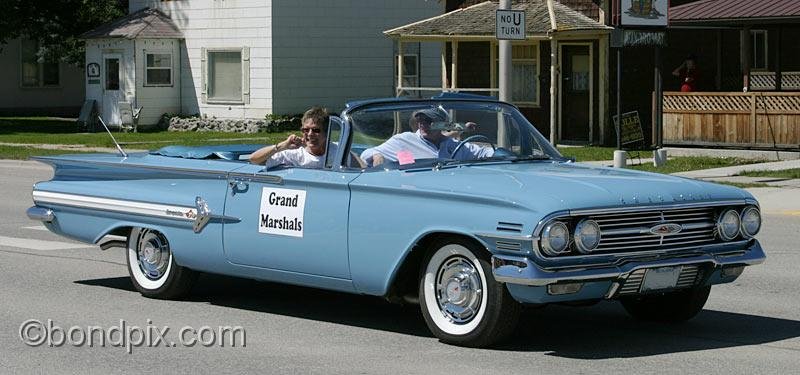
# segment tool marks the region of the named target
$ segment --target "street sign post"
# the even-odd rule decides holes
[[[525,19],[525,12],[520,10],[497,9],[496,14],[496,38],[499,40],[526,40]]]

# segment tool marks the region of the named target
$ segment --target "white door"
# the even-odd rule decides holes
[[[107,125],[121,125],[121,122],[118,103],[124,99],[123,91],[124,82],[122,74],[122,56],[119,54],[103,54],[103,78],[102,118]]]

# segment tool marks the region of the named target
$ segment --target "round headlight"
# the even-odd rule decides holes
[[[740,220],[741,222],[741,232],[744,237],[749,238],[753,237],[759,232],[761,224],[761,218],[759,210],[755,206],[751,206],[744,209],[742,212]]]
[[[734,239],[739,234],[740,222],[739,214],[733,209],[728,209],[721,214],[718,219],[717,224],[717,228],[721,239],[725,241],[729,241]]]
[[[599,244],[601,236],[599,225],[594,221],[585,219],[578,223],[575,229],[574,238],[575,243],[579,252],[587,254],[594,250]]]
[[[569,229],[564,223],[556,221],[549,224],[545,227],[542,233],[542,249],[544,253],[550,256],[556,256],[564,253],[568,251],[569,239]]]

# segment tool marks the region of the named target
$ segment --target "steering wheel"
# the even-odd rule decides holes
[[[497,150],[495,144],[487,137],[483,135],[479,134],[475,134],[470,136],[459,142],[455,148],[450,155],[450,159],[453,159],[459,150],[467,143],[476,140],[481,140],[486,142],[491,145],[493,150]]]

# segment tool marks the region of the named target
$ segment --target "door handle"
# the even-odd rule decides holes
[[[235,179],[229,181],[229,185],[231,190],[231,195],[234,196],[238,193],[244,193],[248,191],[249,189],[249,183],[245,181]]]

